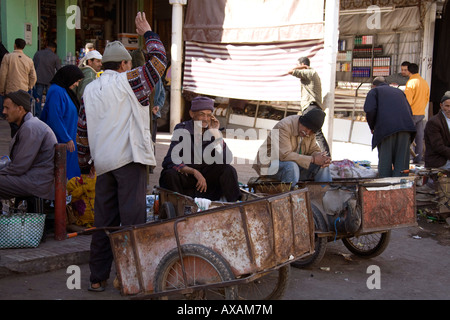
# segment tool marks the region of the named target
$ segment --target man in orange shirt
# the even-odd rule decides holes
[[[415,145],[416,143],[415,152],[416,155],[412,163],[423,164],[424,131],[425,125],[425,110],[429,101],[430,91],[428,83],[418,74],[419,68],[417,64],[411,63],[408,67],[409,74],[410,77],[406,85],[405,92],[406,97],[411,107],[413,115],[413,119],[417,131],[415,139]]]

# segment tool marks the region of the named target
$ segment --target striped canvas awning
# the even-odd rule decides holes
[[[306,56],[310,58],[312,67],[321,75],[323,62],[324,41],[320,40],[304,40],[257,44],[238,44],[186,42],[184,78],[183,85],[183,90],[201,94],[247,100],[272,101],[300,101],[300,80],[286,73],[296,65],[299,57]]]

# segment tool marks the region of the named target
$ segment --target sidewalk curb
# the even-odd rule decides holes
[[[79,265],[88,263],[90,255],[90,236],[81,236],[74,238],[61,241],[57,241],[53,239],[48,239],[40,244],[37,248],[9,249],[4,249],[0,250],[0,279],[9,276],[37,274],[56,270],[66,268],[71,265]]]

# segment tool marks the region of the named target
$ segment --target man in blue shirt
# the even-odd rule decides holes
[[[35,99],[35,116],[40,117],[41,112],[42,98],[44,94],[48,90],[51,81],[56,73],[61,67],[61,63],[59,58],[56,54],[56,43],[50,42],[45,49],[39,51],[34,55],[33,60],[35,67],[37,78],[37,80],[33,90],[33,96]]]
[[[376,77],[373,82],[373,87],[367,95],[364,107],[366,114],[368,124],[373,134],[372,143],[372,148],[377,147],[379,160],[378,167],[378,173],[379,177],[396,177],[403,176],[402,171],[409,169],[409,162],[410,146],[415,135],[416,131],[412,117],[412,111],[404,93],[400,89],[389,86],[386,82],[384,77]]]

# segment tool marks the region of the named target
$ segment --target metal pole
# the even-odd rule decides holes
[[[436,17],[437,6],[436,1],[432,3],[426,3],[427,8],[424,25],[423,38],[423,43],[421,59],[421,71],[420,73],[427,82],[431,90],[432,67],[433,63],[433,52],[434,40]],[[433,116],[433,110],[429,110],[432,105],[431,103],[428,103],[425,112],[425,120],[428,120],[429,117]]]
[[[55,147],[55,240],[66,240],[66,144],[57,144]]]
[[[183,42],[182,36],[183,22],[183,5],[187,5],[187,0],[169,0],[169,3],[173,6],[172,11],[172,33],[171,56],[171,83],[170,106],[170,132],[173,132],[174,127],[181,121],[181,105],[182,101],[181,97],[182,78],[181,80],[182,70]]]
[[[330,148],[330,152],[332,155],[333,135],[334,105],[335,93],[336,71],[336,62],[338,49],[339,29],[339,6],[340,0],[334,1],[326,1],[325,14],[324,54],[324,79],[322,79],[322,83],[323,103],[327,113],[326,120],[322,128],[324,135],[327,139]]]

